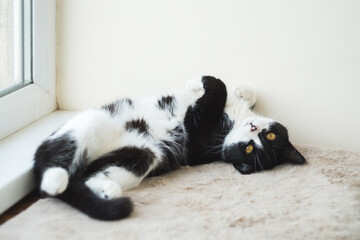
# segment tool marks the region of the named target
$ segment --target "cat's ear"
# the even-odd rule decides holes
[[[253,172],[254,171],[253,167],[249,165],[244,163],[239,163],[241,164],[233,164],[234,167],[242,174],[249,174]]]
[[[289,143],[288,147],[284,150],[283,155],[284,160],[287,162],[289,162],[295,164],[302,164],[306,163],[306,162],[305,158],[301,155],[301,153],[296,150],[294,146],[290,143]]]

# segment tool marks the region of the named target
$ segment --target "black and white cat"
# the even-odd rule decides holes
[[[272,168],[277,165],[286,162],[301,164],[305,163],[305,158],[290,144],[286,128],[273,120],[259,116],[251,110],[255,103],[255,95],[246,87],[239,87],[227,95],[226,85],[220,80],[209,76],[190,80],[186,85],[187,91],[157,98],[129,99],[122,99],[96,110],[91,110],[80,113],[46,139],[37,150],[34,161],[34,172],[41,192],[61,199],[93,218],[108,220],[124,218],[131,213],[133,206],[129,198],[121,196],[123,191],[138,186],[144,178],[161,174],[174,170],[184,165],[197,165],[221,160],[232,164],[240,173],[245,174]]]

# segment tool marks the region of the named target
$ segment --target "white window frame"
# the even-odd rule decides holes
[[[12,93],[0,98],[0,140],[8,136],[53,111],[57,108],[56,99],[56,0],[32,0],[33,15],[32,26],[33,31],[32,44],[33,51],[32,55],[33,73],[33,83]]]

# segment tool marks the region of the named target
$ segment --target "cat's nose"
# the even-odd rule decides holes
[[[251,123],[250,124],[251,128],[250,126],[250,132],[256,131],[257,129],[257,127]]]

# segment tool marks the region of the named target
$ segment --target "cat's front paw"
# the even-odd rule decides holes
[[[246,86],[236,86],[234,87],[233,88],[233,93],[238,99],[242,99],[248,102],[250,107],[254,107],[256,103],[256,96],[254,92],[250,87]]]
[[[194,94],[198,96],[202,96],[204,93],[205,92],[202,80],[202,77],[196,77],[191,79],[186,82],[186,88],[189,92]]]

